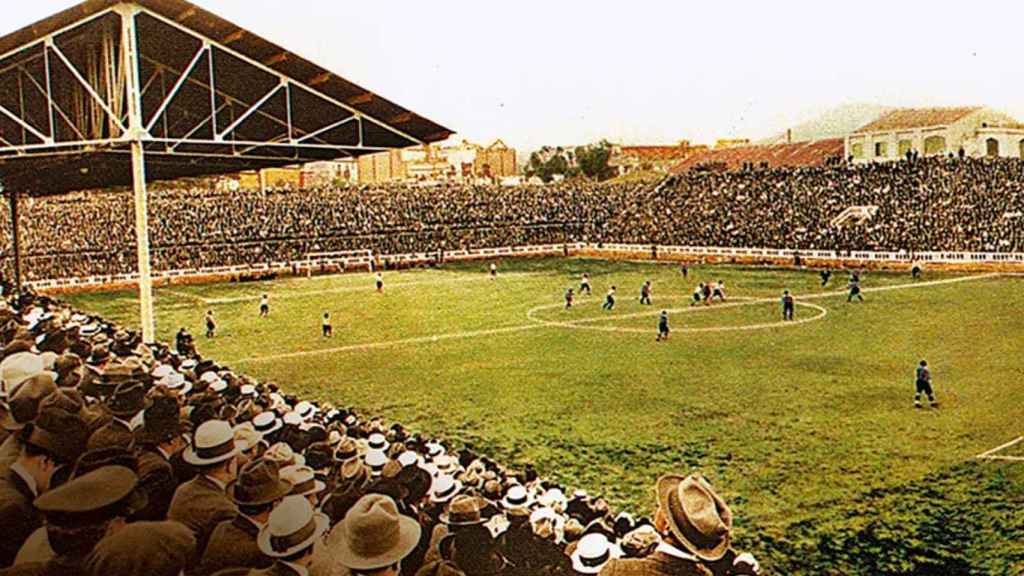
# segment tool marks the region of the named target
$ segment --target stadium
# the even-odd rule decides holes
[[[456,132],[185,0],[88,0],[0,38],[0,249],[4,301],[0,308],[0,574],[558,575],[591,574],[1017,574],[1024,570],[1024,490],[1020,339],[1024,329],[1024,124],[985,105],[889,108],[827,137],[708,147],[627,147],[609,165],[655,167],[644,177],[592,178],[576,173],[548,180],[514,174],[504,142],[470,151],[433,151]],[[340,160],[359,170],[359,179],[275,184],[267,176]]]

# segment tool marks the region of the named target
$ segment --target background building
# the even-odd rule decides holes
[[[418,147],[361,157],[358,166],[358,182],[366,184],[400,181],[466,181],[480,179],[495,181],[517,174],[516,152],[499,139],[487,147],[464,140],[454,141],[422,147]]]
[[[923,156],[963,153],[971,157],[1024,157],[1024,125],[1006,114],[984,107],[958,107],[951,108],[896,109],[856,130],[845,139],[845,155],[856,162],[889,161],[904,158],[909,150]]]
[[[638,171],[646,171],[667,172],[675,165],[689,156],[706,150],[708,146],[700,145],[694,146],[687,140],[682,140],[675,146],[644,145],[632,146],[617,145],[613,146],[609,165],[616,169],[619,176]]]

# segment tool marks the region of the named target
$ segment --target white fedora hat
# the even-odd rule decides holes
[[[528,508],[533,504],[533,500],[526,488],[518,484],[510,487],[505,496],[501,501],[502,506],[507,509],[522,508]]]
[[[283,425],[282,421],[277,417],[275,413],[269,411],[258,414],[252,421],[254,429],[263,435],[267,435],[281,429]]]
[[[610,542],[604,534],[592,533],[586,535],[581,538],[571,556],[573,570],[582,574],[598,574],[607,562],[612,559],[621,557],[621,549],[616,545]]]
[[[305,497],[291,495],[284,498],[272,511],[267,522],[260,531],[257,540],[258,547],[263,554],[272,558],[285,558],[307,549],[320,539],[329,527],[329,520],[327,516],[315,512],[311,504]]]
[[[462,488],[462,483],[453,477],[448,475],[441,475],[434,480],[431,487],[430,500],[435,503],[439,503],[448,502],[458,494]]]
[[[183,457],[187,463],[198,466],[206,466],[226,461],[234,457],[241,451],[234,441],[234,431],[228,422],[220,420],[210,420],[200,425],[196,431],[192,445],[188,446],[185,451]]]

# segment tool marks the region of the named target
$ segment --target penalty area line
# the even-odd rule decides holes
[[[225,362],[226,365],[235,364],[254,363],[338,353],[365,351],[399,346],[430,343],[451,340],[474,338],[485,336],[514,333],[547,327],[545,324],[532,323],[522,325],[500,328],[455,332],[403,339],[350,345],[324,349],[300,351],[273,355],[268,355],[244,358]]]
[[[1024,461],[1024,457],[1004,456],[999,456],[995,454],[1001,451],[1010,448],[1024,441],[1024,435],[1017,438],[997,447],[977,455],[975,458],[980,459],[992,459],[1018,461]]]

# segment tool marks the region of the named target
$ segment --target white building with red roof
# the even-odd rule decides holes
[[[950,108],[909,108],[892,110],[849,134],[845,140],[845,156],[856,162],[894,161],[914,152],[921,156],[956,155],[962,154],[972,157],[1024,157],[1024,127],[1013,117],[985,107],[954,107]]]

